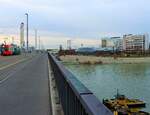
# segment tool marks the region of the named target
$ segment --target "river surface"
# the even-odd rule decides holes
[[[136,98],[144,101],[145,102],[147,107],[143,110],[150,112],[150,64],[115,64],[95,65],[77,65],[65,64],[65,65],[81,82],[87,87],[101,100],[104,98],[111,98],[116,94],[117,90],[118,89],[119,89],[119,93],[123,94],[130,98]]]

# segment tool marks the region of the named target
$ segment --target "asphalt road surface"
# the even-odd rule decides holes
[[[49,92],[48,79],[48,67],[47,63],[48,59],[47,54],[39,54],[34,57],[30,58],[29,59],[12,66],[4,69],[0,71],[0,115],[51,115],[51,108]]]
[[[25,59],[29,57],[35,56],[37,54],[33,53],[31,53],[27,54],[23,53],[20,55],[6,56],[1,56],[0,54],[0,68],[7,65],[17,62],[19,60]]]

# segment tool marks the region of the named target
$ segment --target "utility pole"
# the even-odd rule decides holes
[[[37,49],[37,29],[35,29],[35,49]]]
[[[26,22],[27,20],[27,42],[26,40],[27,48],[27,53],[28,51],[28,13],[25,14],[27,19]]]
[[[41,42],[40,37],[39,35],[39,50],[40,50],[40,46],[41,44],[40,41]]]
[[[14,37],[12,35],[12,44],[14,44]]]
[[[68,50],[71,50],[71,40],[67,40],[67,46]]]

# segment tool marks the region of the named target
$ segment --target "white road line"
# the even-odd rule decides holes
[[[24,61],[32,57],[27,57],[29,58],[25,58],[14,63],[1,67],[0,66],[0,70],[2,70],[12,66]]]
[[[10,67],[17,64],[31,58],[33,57],[28,57],[30,58],[26,58],[18,61],[12,64],[8,65],[1,69],[0,67],[0,70],[2,70],[6,68]],[[15,73],[17,72],[15,71],[14,71],[9,74],[3,77],[5,77],[5,78],[1,80],[0,79],[0,84],[7,80],[9,78]],[[25,64],[24,66],[19,69],[19,70],[26,66]]]

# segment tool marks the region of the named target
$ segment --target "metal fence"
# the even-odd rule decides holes
[[[60,100],[63,108],[64,114],[65,115],[113,115],[111,111],[104,106],[94,95],[91,91],[86,88],[81,82],[77,80],[75,76],[64,67],[52,54],[48,54],[49,58],[49,59],[54,76],[56,80],[56,83],[59,95]]]

